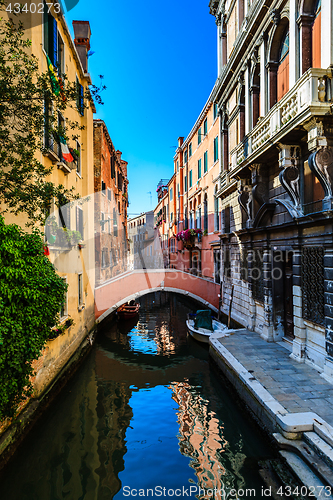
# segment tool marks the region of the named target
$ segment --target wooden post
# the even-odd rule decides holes
[[[228,323],[228,330],[230,327],[231,317],[231,313],[233,297],[234,289],[234,285],[232,285],[230,300],[229,308]]]

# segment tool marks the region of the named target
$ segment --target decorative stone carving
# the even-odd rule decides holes
[[[285,206],[291,216],[295,218],[302,216],[303,214],[301,206],[299,183],[299,171],[298,162],[300,154],[300,150],[299,146],[279,145],[280,149],[279,158],[279,167],[282,169],[279,175],[280,182],[291,198],[291,202],[285,199],[276,199],[275,201]]]
[[[253,197],[257,203],[260,209],[263,204],[268,202],[268,185],[265,179],[262,174],[262,168],[261,164],[255,164],[251,166],[252,172],[252,191]]]
[[[238,198],[238,202],[241,208],[244,212],[246,216],[246,227],[251,227],[251,210],[252,198],[251,187],[247,184],[245,184],[245,181],[241,180],[240,182],[239,180],[238,191],[239,195]]]
[[[280,18],[281,17],[280,14],[279,10],[275,8],[276,9],[271,9],[270,14],[270,15],[272,19],[274,24],[277,25],[279,24]]]
[[[311,154],[308,161],[310,169],[319,180],[324,190],[325,196],[323,203],[323,210],[328,210],[332,209],[333,205],[333,151],[331,147],[323,147],[317,151]]]

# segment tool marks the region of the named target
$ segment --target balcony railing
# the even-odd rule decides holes
[[[239,170],[244,166],[252,162],[269,147],[272,142],[277,142],[289,131],[299,125],[313,115],[319,116],[325,114],[330,110],[332,98],[332,78],[331,74],[328,70],[311,68],[302,76],[281,100],[274,105],[265,117],[259,119],[257,124],[237,146],[230,152],[231,170]]]

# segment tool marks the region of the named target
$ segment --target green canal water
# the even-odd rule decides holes
[[[110,323],[104,326],[90,355],[34,428],[0,478],[0,500],[103,500],[127,498],[210,498],[221,499],[241,497],[262,498],[261,490],[264,485],[259,474],[260,461],[272,458],[272,451],[258,429],[251,421],[210,365],[207,346],[201,345],[188,336],[185,325],[186,314],[197,309],[196,303],[171,295],[160,293],[141,298],[140,316],[130,324]]]

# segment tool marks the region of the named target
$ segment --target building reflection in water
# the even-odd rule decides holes
[[[172,399],[177,403],[179,408],[177,412],[179,428],[179,447],[182,454],[192,459],[189,465],[193,468],[198,479],[198,486],[204,490],[214,490],[222,492],[227,492],[233,488],[240,489],[246,484],[240,472],[247,455],[242,453],[242,439],[237,444],[238,451],[231,451],[229,444],[223,435],[224,429],[215,412],[209,410],[207,401],[199,394],[197,389],[187,382],[172,382],[169,388],[173,391]],[[224,494],[216,494],[215,499],[224,499]],[[200,499],[211,498],[211,496],[202,495]]]

